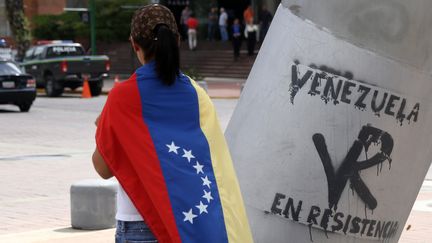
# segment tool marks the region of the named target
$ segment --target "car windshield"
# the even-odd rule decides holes
[[[0,62],[0,75],[18,75],[22,73],[22,72],[19,67],[15,64],[11,62]]]
[[[84,55],[84,53],[83,49],[79,46],[54,46],[48,48],[46,56],[49,58],[58,57],[73,56],[77,56]]]

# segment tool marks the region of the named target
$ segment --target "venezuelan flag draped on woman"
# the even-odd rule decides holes
[[[99,121],[96,136],[97,148],[108,166],[123,188],[159,242],[199,242],[203,243],[214,242],[220,243],[227,242],[249,243],[253,242],[239,186],[232,163],[228,148],[219,124],[214,107],[205,91],[184,74],[180,74],[172,85],[165,85],[157,78],[154,61],[141,66],[128,80],[115,86],[109,95]]]

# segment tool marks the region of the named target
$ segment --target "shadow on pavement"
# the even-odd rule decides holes
[[[74,98],[81,98],[81,95],[80,94],[64,93],[60,96],[58,97],[48,97],[46,94],[42,93],[38,93],[37,96],[38,97],[57,99],[61,99]]]
[[[4,109],[2,107],[0,110],[0,113],[20,113],[20,111],[18,110]],[[18,107],[16,108],[18,109]]]
[[[63,233],[81,233],[92,232],[96,232],[100,230],[89,230],[75,229],[71,227],[68,227],[66,228],[55,229],[54,232]]]

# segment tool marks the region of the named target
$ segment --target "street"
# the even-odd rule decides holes
[[[0,177],[2,188],[0,192],[0,208],[2,212],[0,217],[4,223],[0,228],[0,234],[19,232],[43,228],[66,226],[70,224],[69,189],[71,183],[81,179],[97,177],[90,160],[91,153],[94,146],[94,137],[95,128],[93,122],[104,103],[105,97],[86,100],[81,99],[77,96],[66,96],[61,98],[53,99],[38,97],[29,113],[19,113],[14,106],[2,106],[0,112],[0,124],[2,131],[0,141]]]
[[[83,179],[98,178],[91,163],[91,155],[95,146],[94,139],[95,127],[94,122],[105,102],[106,96],[89,99],[81,99],[79,94],[66,94],[62,97],[54,98],[38,97],[29,113],[20,113],[15,106],[0,106],[0,125],[1,129],[0,144],[0,220],[2,224],[0,228],[0,242],[2,236],[17,237],[20,233],[48,229],[64,229],[65,233],[70,226],[70,205],[69,190],[72,183]],[[238,99],[213,99],[223,128],[225,129]],[[408,224],[412,224],[412,231],[425,235],[424,232],[431,223],[427,216],[432,215],[431,210],[427,212],[429,206],[416,203],[415,210],[410,214],[423,219],[420,229],[415,227],[418,221],[408,220]],[[430,181],[426,181],[418,199],[422,199],[422,193],[430,195],[432,188]],[[429,170],[427,178],[432,180],[432,171]],[[409,235],[403,234],[402,239],[411,239]],[[112,235],[112,231],[108,231],[108,238]],[[419,242],[417,241],[404,241],[400,242]],[[412,239],[418,239],[416,234]],[[49,237],[50,233],[43,236]],[[431,234],[426,238],[432,238]]]

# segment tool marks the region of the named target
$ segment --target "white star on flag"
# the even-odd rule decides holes
[[[172,143],[169,145],[170,144],[166,144],[166,145],[169,149],[168,153],[173,152],[176,154],[178,154],[177,150],[181,147],[176,146],[172,140]]]
[[[202,197],[208,200],[206,201],[209,203],[213,198],[211,195],[211,191],[207,192],[208,191],[204,190],[204,195]]]
[[[203,204],[201,200],[200,203],[200,204],[196,206],[199,210],[200,211],[199,214],[202,214],[203,212],[208,213],[207,210],[208,205]]]
[[[190,151],[183,149],[184,154],[181,156],[187,158],[189,163],[191,159],[196,157],[192,155],[192,150],[188,150]]]
[[[196,172],[197,174],[202,173],[204,174],[203,169],[204,166],[200,164],[199,163],[197,160],[196,165],[192,166],[196,169]]]
[[[203,178],[202,176],[201,178],[203,182],[203,185],[206,185],[210,190],[210,186],[211,182],[208,178],[207,176]]]
[[[197,215],[193,214],[192,209],[191,209],[187,212],[182,212],[184,215],[185,216],[184,221],[189,221],[192,225],[193,223],[193,219],[197,217]]]

